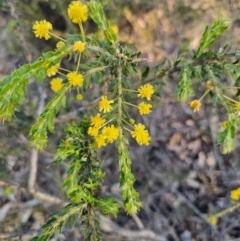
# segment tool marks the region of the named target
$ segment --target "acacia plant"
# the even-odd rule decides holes
[[[118,154],[120,187],[125,211],[131,215],[137,213],[141,206],[138,193],[134,187],[135,178],[131,170],[131,160],[128,148],[130,138],[134,138],[139,145],[150,145],[151,139],[147,127],[140,123],[136,123],[131,114],[132,107],[138,109],[140,115],[147,115],[151,113],[155,96],[159,96],[159,92],[164,81],[175,72],[179,77],[179,82],[176,90],[176,94],[179,101],[190,101],[190,106],[194,112],[200,110],[203,98],[209,98],[214,106],[222,106],[226,111],[226,121],[222,123],[222,129],[217,140],[223,154],[233,151],[236,131],[240,123],[240,103],[238,99],[240,92],[240,80],[239,67],[240,55],[238,51],[228,52],[228,46],[221,47],[216,53],[210,49],[217,37],[223,33],[229,26],[229,22],[223,18],[218,19],[210,26],[206,27],[198,49],[190,52],[181,54],[174,62],[164,61],[151,68],[147,66],[141,69],[137,64],[143,60],[139,53],[120,44],[115,33],[108,23],[99,0],[91,0],[85,4],[78,1],[71,2],[67,10],[68,15],[72,22],[79,26],[79,34],[68,34],[67,40],[54,35],[52,24],[45,20],[36,21],[33,25],[33,32],[37,38],[42,38],[46,40],[53,38],[59,39],[55,50],[44,53],[36,61],[22,66],[0,81],[0,119],[4,121],[9,120],[13,117],[16,109],[23,104],[29,79],[34,78],[40,84],[52,77],[50,84],[54,95],[47,104],[30,131],[31,146],[41,150],[47,146],[49,132],[54,132],[54,118],[61,108],[65,107],[67,96],[77,91],[76,98],[80,101],[91,92],[92,85],[99,85],[98,108],[94,108],[92,114],[67,126],[65,135],[60,144],[52,164],[70,160],[68,174],[64,182],[69,203],[65,208],[53,214],[43,226],[41,234],[31,239],[33,241],[46,241],[56,232],[60,232],[68,220],[73,228],[77,217],[81,220],[85,228],[84,235],[87,240],[101,240],[100,226],[98,212],[117,215],[120,205],[112,198],[102,198],[98,195],[104,175],[101,166],[101,162],[98,158],[96,152],[98,148],[103,148],[109,144],[114,143]],[[98,32],[86,37],[84,24],[90,17],[98,27]],[[63,69],[62,62],[65,57],[75,62],[74,69]],[[204,86],[205,91],[200,99],[194,98],[196,84]],[[140,82],[132,84],[130,78],[135,72],[142,72]],[[231,81],[228,85],[223,82],[223,76],[228,76]]]

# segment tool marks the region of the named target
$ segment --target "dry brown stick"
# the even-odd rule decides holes
[[[168,240],[164,237],[153,232],[153,231],[145,229],[145,230],[136,231],[125,229],[120,227],[116,224],[104,216],[100,215],[101,228],[103,231],[113,233],[126,238],[137,239],[135,240],[144,239],[150,241],[150,240],[159,241],[166,241]]]
[[[36,181],[37,176],[37,172],[38,166],[37,168],[38,162],[38,152],[34,147],[31,152],[30,165],[30,171],[28,181],[28,187],[30,192],[34,192],[34,188]]]
[[[12,238],[25,236],[28,235],[36,235],[40,233],[42,231],[38,230],[22,230],[24,231],[19,231],[15,232],[7,233],[0,234],[0,240],[12,240]]]
[[[28,181],[28,186],[29,190],[31,193],[35,193],[35,191],[34,187],[36,182],[38,166],[38,150],[35,148],[33,148],[31,153],[30,164],[30,171]],[[39,95],[39,102],[38,107],[36,113],[36,117],[38,118],[42,112],[44,108],[45,104],[46,94],[42,88],[43,87],[37,86],[38,91]]]
[[[33,196],[34,197],[42,201],[44,201],[48,202],[52,204],[56,204],[60,205],[65,206],[69,203],[67,202],[65,202],[59,198],[42,192],[36,191],[34,189],[30,190],[29,188],[26,188],[14,185],[11,184],[3,181],[0,181],[0,186],[9,187],[9,186],[13,189],[17,191],[21,191],[32,194]]]

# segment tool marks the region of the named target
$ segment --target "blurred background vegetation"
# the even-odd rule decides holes
[[[110,217],[112,221],[127,230],[137,230],[145,228],[162,235],[168,240],[236,240],[240,237],[239,212],[230,214],[218,221],[217,226],[210,226],[202,218],[230,206],[229,191],[240,185],[240,175],[239,144],[232,155],[221,156],[216,145],[216,130],[221,128],[218,123],[225,119],[221,110],[204,108],[198,113],[193,115],[188,105],[178,103],[174,91],[179,78],[176,74],[166,79],[164,90],[153,114],[149,117],[140,117],[133,113],[139,119],[149,126],[153,141],[150,147],[139,147],[132,143],[130,148],[133,161],[133,170],[136,176],[136,187],[140,193],[143,207],[138,217],[133,218],[128,216],[122,211],[117,219]],[[230,52],[236,50],[239,45],[240,21],[240,2],[236,0],[201,0],[197,1],[187,0],[105,0],[101,1],[110,24],[116,32],[121,43],[141,52],[146,61],[140,65],[154,66],[164,59],[173,60],[183,53],[187,54],[193,49],[197,48],[206,25],[210,24],[219,17],[223,16],[231,21],[231,25],[226,34],[219,39],[213,48],[217,50],[227,44]],[[30,157],[28,133],[35,119],[40,94],[45,94],[48,100],[52,95],[48,80],[43,85],[40,92],[35,81],[31,80],[28,89],[28,94],[24,106],[18,109],[12,122],[0,123],[0,240],[4,240],[1,235],[15,233],[17,237],[8,240],[27,240],[31,235],[28,230],[38,230],[52,210],[59,208],[36,200],[26,191]],[[71,1],[51,0],[0,0],[0,79],[23,64],[35,60],[44,52],[52,50],[56,44],[55,38],[46,41],[35,38],[32,31],[32,23],[37,20],[46,19],[52,23],[56,34],[64,38],[69,33],[76,33],[76,27],[67,17],[67,7]],[[87,103],[74,101],[56,119],[56,134],[50,134],[50,141],[46,150],[40,153],[37,185],[37,189],[65,200],[62,182],[68,164],[54,165],[47,169],[53,157],[67,123],[73,122],[73,117],[81,118],[85,112],[74,113]],[[119,199],[117,159],[115,149],[111,146],[99,152],[106,175],[102,190],[102,195],[112,195]],[[81,229],[72,231],[64,230],[64,235],[51,240],[82,240]],[[131,237],[122,237],[120,232],[106,232],[104,241],[114,238],[121,240],[132,240]],[[85,25],[89,36],[97,30],[95,24],[90,20]],[[75,96],[69,96],[69,102],[74,100]],[[138,72],[132,81],[139,78]],[[197,91],[201,91],[201,86],[196,86]],[[209,105],[206,101],[205,108]]]

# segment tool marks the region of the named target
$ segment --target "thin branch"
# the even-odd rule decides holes
[[[25,236],[28,235],[35,235],[33,236],[40,234],[41,232],[41,230],[25,230],[21,231],[13,232],[8,233],[0,234],[0,240],[12,240],[12,238]]]
[[[164,237],[153,232],[153,231],[145,229],[145,230],[136,231],[125,229],[120,227],[116,224],[104,216],[100,215],[101,229],[106,232],[109,233],[113,233],[120,236],[127,238],[135,239],[137,240],[142,239],[158,241],[166,241],[168,240]]]
[[[192,202],[188,200],[188,198],[176,189],[173,190],[175,191],[173,191],[183,203],[184,203],[199,217],[206,223],[207,223],[207,221],[203,214],[200,211]]]
[[[30,171],[28,181],[28,187],[30,192],[32,193],[36,192],[34,190],[35,182],[36,184],[38,165],[38,150],[35,148],[33,148],[31,153],[30,162]],[[46,95],[45,91],[43,90],[41,86],[37,86],[38,91],[39,95],[39,102],[38,107],[36,113],[36,117],[38,118],[42,112],[44,108],[45,105]]]
[[[230,185],[230,181],[227,172],[223,163],[223,158],[219,151],[219,147],[218,149],[217,145],[213,145],[213,150],[214,156],[218,164],[219,168],[221,172],[221,176],[226,178],[223,178],[223,181],[229,192]],[[213,143],[216,143],[216,135],[214,131],[213,127],[211,123],[210,118],[208,118],[209,127],[211,136]],[[228,204],[230,200],[229,198],[229,194],[227,196],[228,202]]]

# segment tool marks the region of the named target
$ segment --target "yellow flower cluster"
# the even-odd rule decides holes
[[[55,78],[53,79],[52,79],[50,83],[51,85],[51,89],[55,92],[57,92],[61,90],[63,86],[62,79],[60,78]]]
[[[134,127],[134,131],[131,132],[132,137],[135,138],[135,139],[139,145],[144,145],[142,144],[148,145],[149,145],[149,144],[151,140],[151,139],[147,130],[146,130],[144,125],[140,123],[139,124],[135,124]]]
[[[79,1],[72,1],[68,7],[68,15],[71,20],[75,23],[79,24],[80,26],[82,37],[84,40],[85,36],[83,28],[81,24],[87,20],[88,16],[88,9],[87,5],[82,3]],[[56,44],[57,51],[60,49],[67,44],[65,40],[51,32],[53,28],[52,24],[44,19],[39,21],[35,21],[33,25],[33,32],[37,38],[44,38],[47,40],[52,36],[57,38],[61,40]],[[75,71],[69,72],[66,76],[68,81],[71,86],[78,87],[82,87],[84,78],[82,74],[78,71],[80,63],[80,54],[79,56],[78,63]],[[55,92],[60,91],[63,86],[62,79],[58,78],[53,78],[50,83],[51,89]],[[47,72],[47,76],[50,77],[57,75],[57,73],[64,75],[63,73],[59,72],[60,65],[58,64],[50,67],[46,66]],[[82,53],[85,49],[85,43],[81,41],[76,41],[72,48],[74,52],[78,53]],[[103,110],[108,113],[110,107],[107,108],[105,103]],[[75,97],[79,100],[82,100],[82,95],[79,94]],[[60,69],[63,70],[65,69]]]
[[[221,125],[223,129],[226,129],[227,127],[227,121],[223,121]]]
[[[113,100],[109,100],[108,101],[107,96],[103,96],[102,95],[101,100],[99,103],[99,110],[103,112],[103,113],[107,113],[111,111],[112,110],[112,106],[111,104],[115,102]]]
[[[145,115],[150,113],[151,111],[152,105],[147,103],[141,102],[138,107],[139,112],[141,115]]]
[[[194,100],[191,102],[190,101],[190,106],[193,110],[195,112],[199,111],[200,107],[201,107],[201,103],[200,100],[196,99]]]
[[[97,128],[100,128],[104,123],[105,125],[106,119],[101,118],[100,114],[99,113],[95,116],[91,117],[91,121],[92,125],[93,126]]]
[[[87,5],[80,3],[82,2],[76,1],[74,1],[69,5],[68,10],[68,15],[72,22],[78,24],[79,24],[86,21],[88,17],[88,9]]]
[[[153,86],[149,84],[146,84],[142,86],[138,89],[138,97],[145,98],[149,101],[150,100],[152,95],[153,95],[154,91]]]
[[[69,17],[72,22],[78,24],[82,23],[86,21],[88,17],[88,9],[87,5],[82,3],[79,1],[74,1],[69,4],[67,12]],[[50,39],[51,35],[50,37],[51,32],[49,31],[53,29],[53,28],[51,23],[45,20],[41,20],[39,21],[35,21],[33,25],[33,30],[35,37],[40,38],[45,38],[45,40],[46,40]],[[60,48],[60,45],[57,46],[57,49],[61,48],[64,45],[62,45],[62,43]],[[52,34],[54,37],[55,35]]]
[[[76,41],[73,46],[73,50],[76,52],[81,53],[83,52],[85,48],[85,44],[81,41]]]
[[[64,45],[65,47],[65,43],[62,41],[58,41],[56,45],[56,48],[59,49],[61,49]]]
[[[98,148],[106,146],[108,143],[112,143],[117,140],[117,139],[119,135],[119,131],[117,127],[116,127],[112,124],[109,126],[102,126],[106,123],[106,119],[102,118],[99,113],[95,116],[91,117],[91,125],[88,130],[88,134],[94,137],[95,139],[96,145],[97,143]],[[99,133],[99,129],[101,129],[102,127],[101,133]]]
[[[235,189],[230,192],[231,201],[234,202],[238,201],[240,198],[240,187],[236,189]]]
[[[145,98],[148,100],[151,100],[151,98],[154,92],[153,86],[149,84],[146,84],[142,86],[138,89],[138,97]],[[138,106],[139,113],[142,115],[146,115],[150,113],[152,108],[152,104],[147,103],[143,102],[141,102]]]
[[[47,75],[48,77],[55,76],[57,73],[59,68],[59,64],[58,64],[54,66],[51,66],[51,67],[47,69]]]
[[[214,87],[211,81],[212,80],[208,80],[206,83],[206,88],[212,90],[213,90]]]
[[[82,95],[78,93],[76,96],[76,98],[79,102],[80,101],[83,99],[83,95]]]
[[[40,20],[42,21],[35,21],[35,23],[33,25],[33,31],[36,37],[42,39],[40,38],[45,38],[45,40],[51,39],[50,38],[50,30],[54,29],[53,28],[51,23],[45,20]]]
[[[67,74],[67,78],[69,82],[72,86],[76,86],[81,87],[83,83],[83,78],[82,74],[78,73],[75,70],[74,72],[70,72]]]
[[[218,221],[218,218],[213,216],[211,216],[207,218],[207,222],[211,224],[216,225]]]

